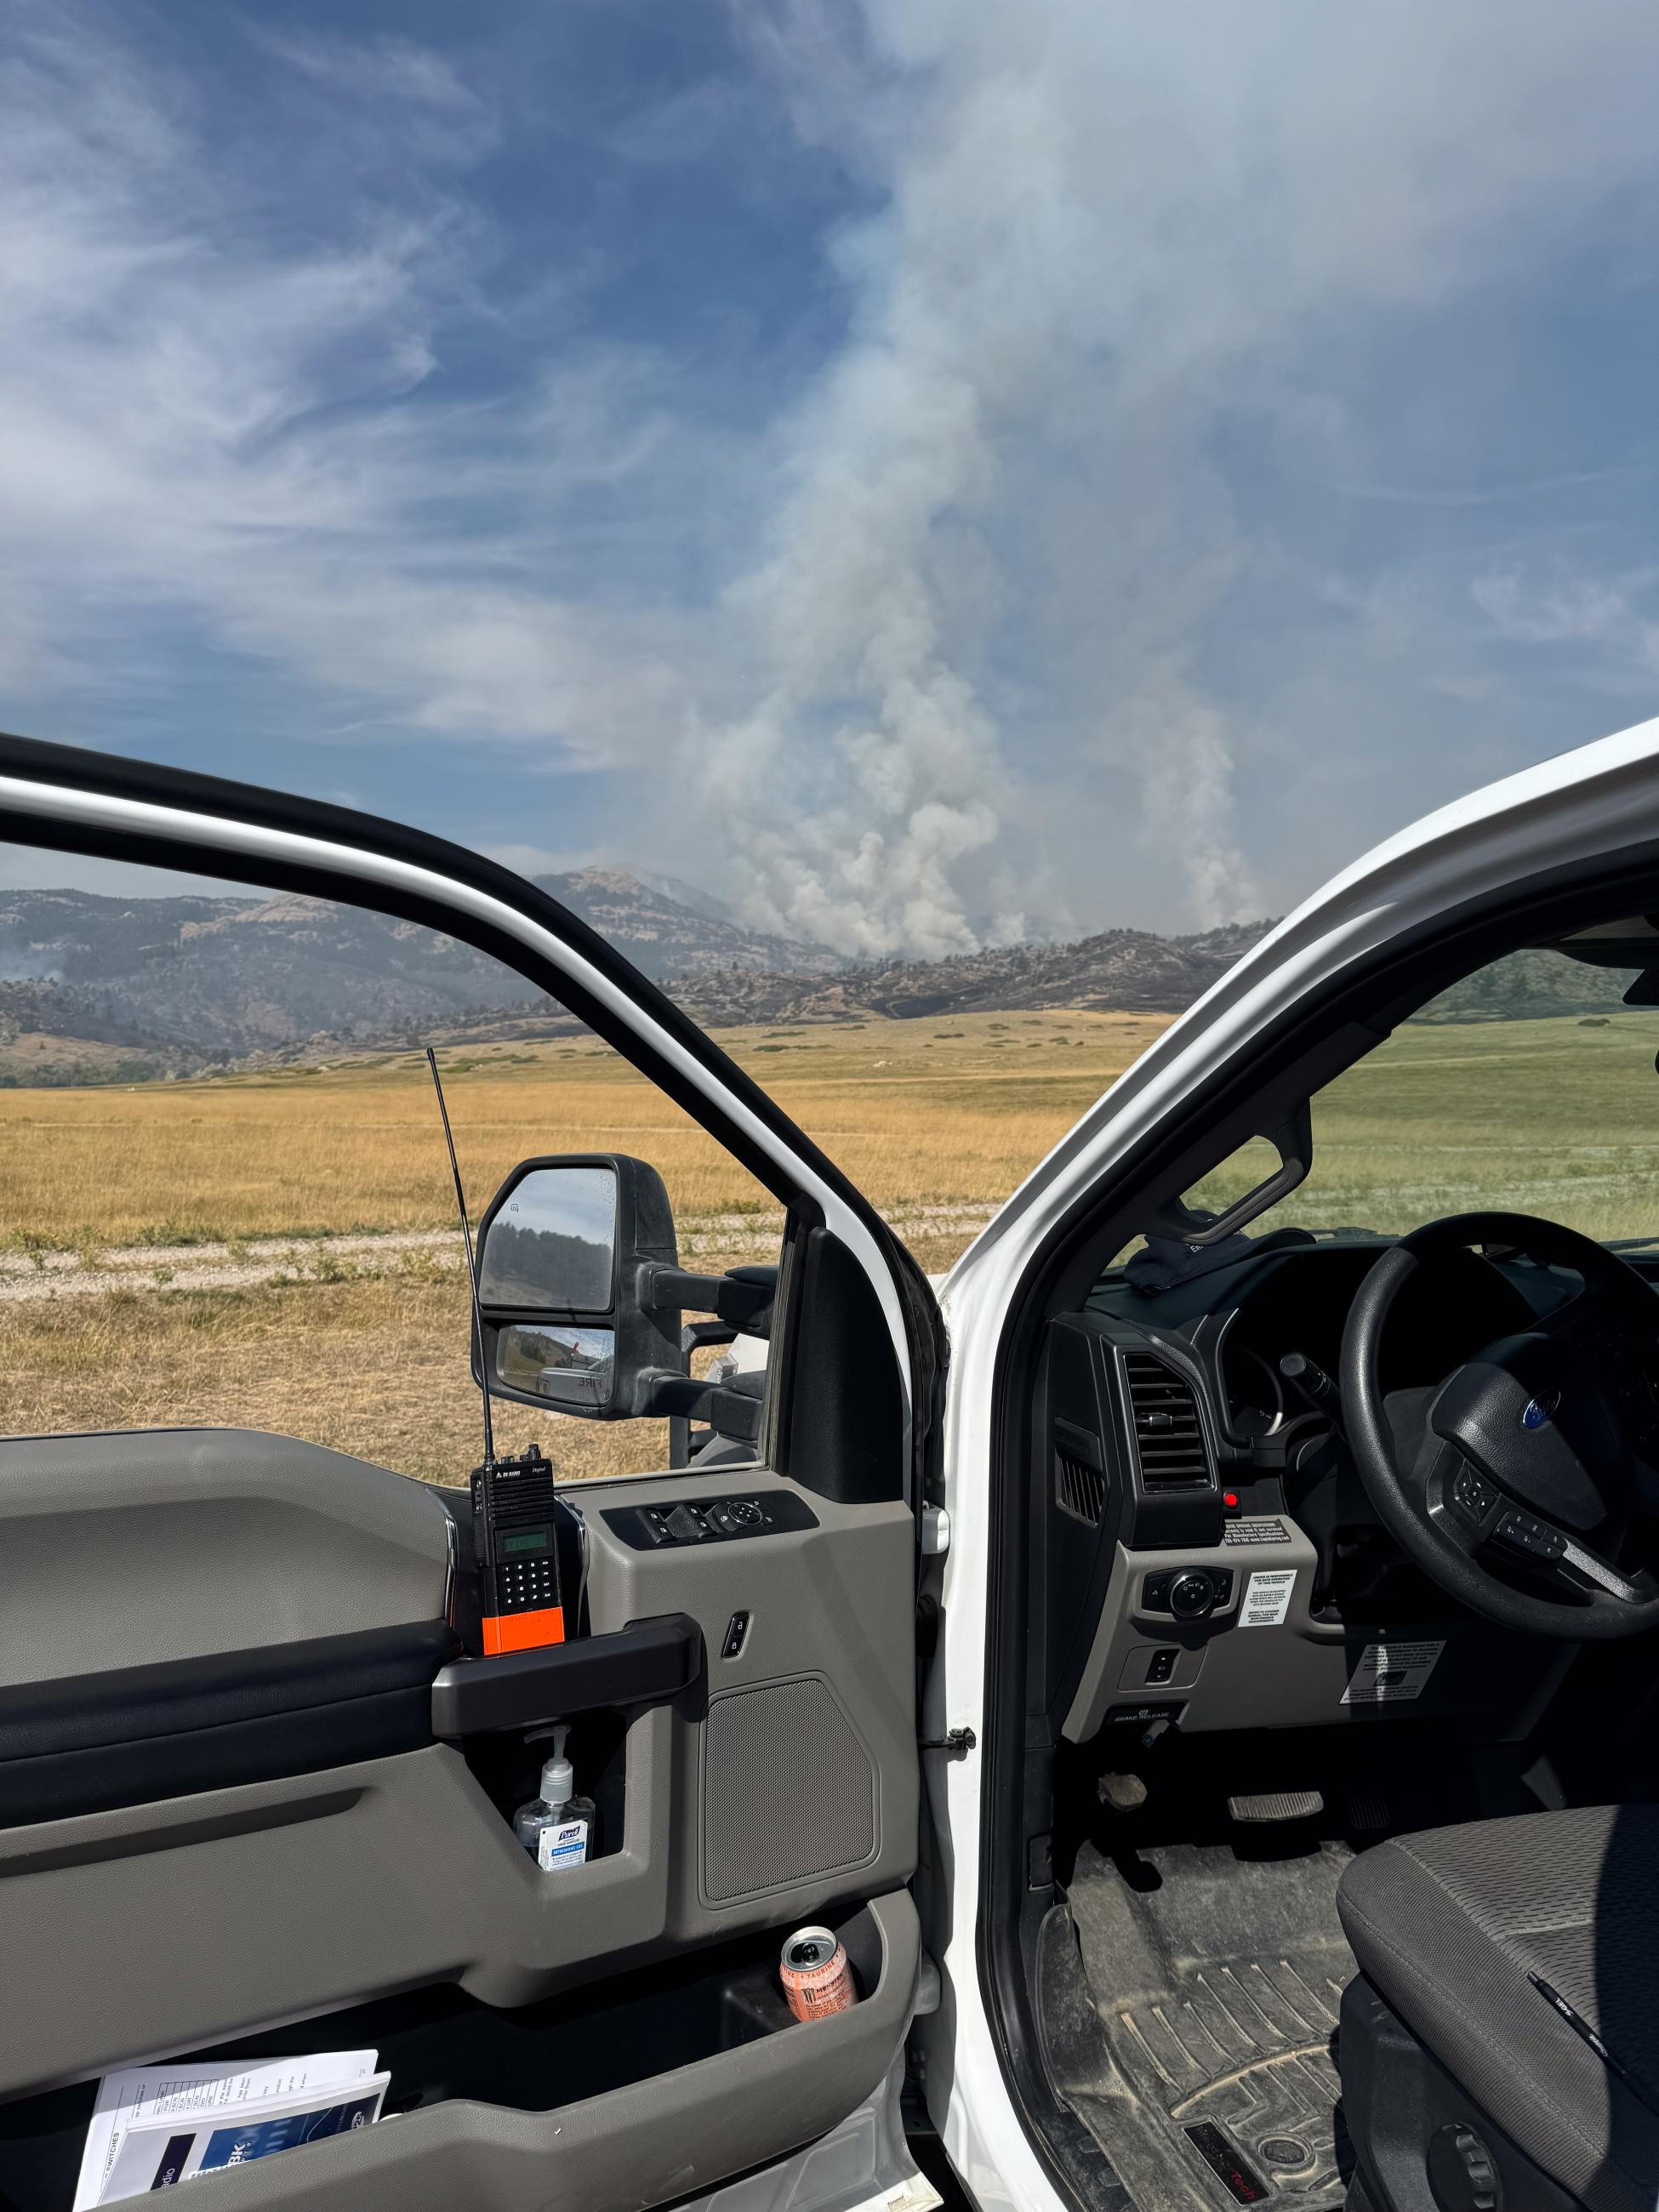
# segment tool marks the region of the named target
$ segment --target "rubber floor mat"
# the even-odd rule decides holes
[[[1109,2157],[1141,2212],[1220,2212],[1279,2197],[1305,2212],[1341,2206],[1347,2161],[1334,2051],[1340,1992],[1355,1969],[1334,1912],[1334,1887],[1350,1853],[1329,1843],[1290,1857],[1239,1859],[1230,1847],[1173,1846],[1139,1854],[1122,1869],[1086,1849],[1079,1856],[1065,1911],[1049,1916],[1042,1956],[1044,2014],[1063,2093]],[[1068,1971],[1079,1984],[1068,1995],[1063,1986]]]

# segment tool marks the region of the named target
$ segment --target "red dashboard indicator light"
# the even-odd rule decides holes
[[[1238,1494],[1231,1491],[1224,1493],[1223,1499],[1224,1506],[1229,1510],[1237,1509],[1239,1504]]]

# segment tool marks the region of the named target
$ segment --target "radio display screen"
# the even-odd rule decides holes
[[[504,1535],[500,1545],[503,1554],[548,1551],[550,1537],[546,1530]]]

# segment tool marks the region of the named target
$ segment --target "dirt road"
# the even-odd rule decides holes
[[[133,1245],[88,1251],[59,1250],[0,1251],[0,1304],[127,1292],[245,1290],[272,1283],[337,1280],[344,1272],[388,1273],[414,1263],[459,1268],[464,1262],[459,1230],[444,1229],[163,1245]],[[783,1227],[781,1212],[714,1215],[684,1224],[680,1238],[681,1260],[723,1266],[773,1247]],[[889,1223],[900,1237],[974,1235],[991,1218],[994,1207],[932,1206],[894,1212]]]

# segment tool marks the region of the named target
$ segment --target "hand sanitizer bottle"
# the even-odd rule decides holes
[[[592,1799],[574,1794],[574,1770],[564,1753],[568,1728],[562,1723],[553,1729],[553,1756],[542,1766],[540,1797],[524,1804],[514,1815],[514,1834],[544,1871],[556,1871],[585,1863],[595,1835],[596,1809]]]

